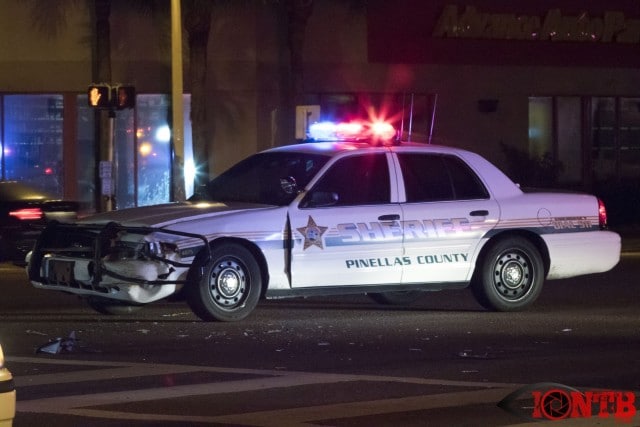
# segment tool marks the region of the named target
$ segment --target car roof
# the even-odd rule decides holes
[[[385,151],[404,152],[416,152],[440,154],[450,154],[462,158],[481,178],[494,196],[507,197],[518,195],[522,193],[519,187],[497,167],[479,154],[460,148],[448,146],[415,142],[401,142],[390,145],[374,145],[364,142],[310,142],[277,147],[266,151],[271,152],[314,153],[335,157],[347,152]]]
[[[277,147],[267,150],[269,152],[277,151],[284,152],[297,152],[325,154],[331,156],[340,153],[350,151],[372,151],[389,150],[393,151],[404,148],[416,149],[427,152],[457,154],[470,153],[463,149],[448,146],[410,142],[399,142],[391,145],[373,144],[367,142],[357,141],[332,141],[330,142],[307,142]]]

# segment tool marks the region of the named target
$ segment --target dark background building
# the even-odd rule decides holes
[[[257,0],[253,2],[215,2],[207,48],[206,116],[208,176],[213,176],[246,155],[270,147],[294,142],[303,132],[306,115],[319,119],[369,115],[391,119],[410,139],[463,147],[483,154],[524,185],[564,187],[595,192],[609,203],[612,221],[633,221],[639,209],[637,185],[640,174],[640,3],[631,0],[601,1],[546,0],[519,2],[497,0],[435,1],[296,0],[275,2]],[[93,2],[65,2],[0,0],[0,134],[4,154],[0,168],[2,178],[25,180],[85,202],[86,211],[95,210],[95,194],[100,191],[94,112],[87,106],[86,89],[93,82],[95,58]],[[136,86],[136,109],[117,112],[115,122],[116,196],[117,208],[168,201],[171,163],[170,124],[171,55],[165,18],[140,12],[127,1],[111,1],[111,80]],[[38,27],[33,8],[40,3],[64,3],[65,21],[54,33]],[[298,5],[304,13],[300,56],[291,55],[291,11],[286,5]],[[192,97],[190,81],[185,77],[185,164],[189,165],[192,143],[189,113]],[[185,71],[190,69],[188,48],[185,54]]]

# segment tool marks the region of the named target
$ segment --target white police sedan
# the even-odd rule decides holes
[[[86,298],[96,310],[106,313],[119,313],[172,296],[182,296],[202,320],[237,321],[252,313],[261,298],[366,293],[382,304],[408,304],[421,292],[469,287],[481,305],[491,310],[516,311],[531,305],[539,295],[546,280],[609,271],[620,259],[620,235],[607,230],[604,204],[592,195],[561,193],[525,193],[497,168],[475,153],[448,147],[411,143],[380,141],[372,132],[376,127],[369,126],[364,137],[353,137],[351,141],[315,142],[280,147],[250,156],[210,182],[204,193],[187,202],[127,209],[100,214],[74,224],[52,224],[44,231],[29,258],[28,277],[36,288],[76,294]]]

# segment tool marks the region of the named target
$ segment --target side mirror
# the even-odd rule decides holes
[[[294,177],[290,176],[289,176],[285,178],[280,178],[280,186],[284,193],[291,195],[291,194],[295,194],[298,192],[298,188],[297,183]]]

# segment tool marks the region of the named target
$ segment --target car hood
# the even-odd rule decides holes
[[[84,218],[79,222],[85,224],[103,224],[114,222],[127,226],[163,227],[182,222],[223,215],[241,211],[274,209],[272,206],[257,204],[210,202],[183,202],[124,209],[97,214]]]

